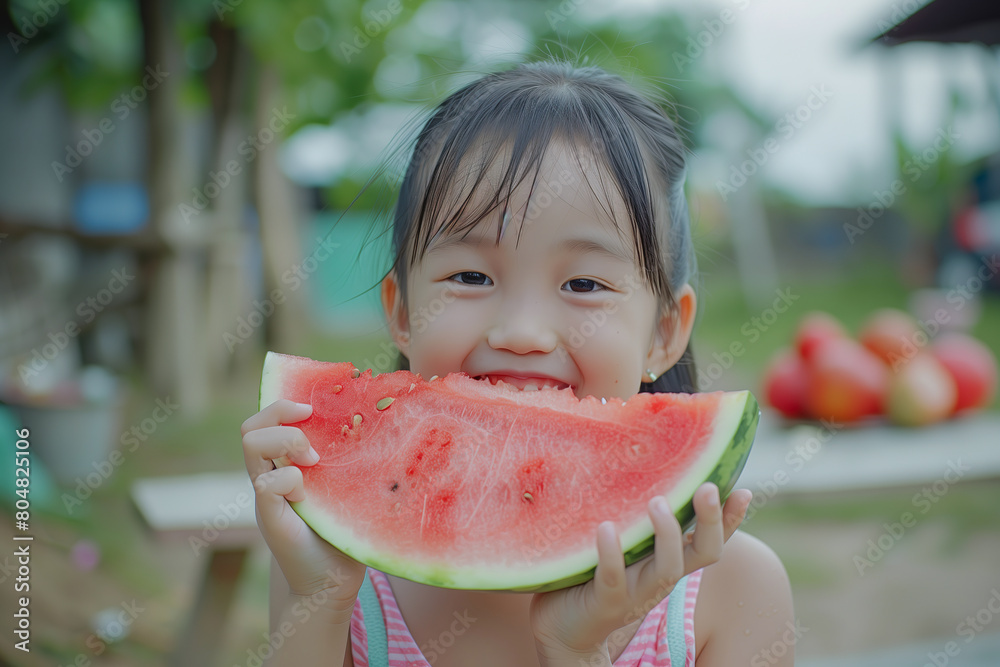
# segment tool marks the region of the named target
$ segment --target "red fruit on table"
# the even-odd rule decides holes
[[[810,359],[806,362],[808,379],[805,404],[809,414],[815,418],[847,423],[857,421],[867,416],[876,415],[882,413],[889,372],[884,362],[859,343],[849,338],[836,338],[820,342],[813,351]]]
[[[891,308],[884,308],[876,311],[867,319],[859,334],[859,342],[879,357],[892,368],[896,370],[917,352],[918,347],[914,337],[920,330],[915,319],[903,311]],[[926,343],[926,338],[921,339]]]
[[[801,358],[807,361],[811,359],[816,348],[823,342],[834,339],[848,338],[848,334],[844,326],[832,316],[824,312],[816,311],[805,315],[800,322],[795,339],[795,345]]]
[[[956,332],[944,335],[930,346],[930,352],[947,370],[955,381],[957,388],[957,399],[954,409],[955,413],[965,410],[981,408],[990,404],[997,389],[998,375],[997,361],[991,350],[978,340],[968,335]]]
[[[807,417],[804,402],[807,384],[806,366],[795,350],[786,348],[779,351],[769,363],[764,373],[762,385],[765,401],[784,416],[790,418]]]
[[[889,418],[897,424],[908,426],[922,426],[947,419],[953,413],[957,396],[956,384],[949,372],[934,356],[925,351],[900,365],[898,371],[891,374],[887,396],[886,411]]]

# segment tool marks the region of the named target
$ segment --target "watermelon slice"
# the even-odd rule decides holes
[[[693,521],[692,493],[706,480],[716,483],[724,500],[747,459],[759,417],[758,403],[748,391],[695,394],[638,394],[628,399],[577,398],[571,388],[522,391],[501,381],[494,385],[459,372],[428,381],[406,370],[372,376],[370,369],[361,373],[349,363],[330,363],[267,352],[260,391],[261,408],[282,397],[314,406],[310,418],[297,423],[321,458],[315,466],[301,466],[306,498],[290,505],[316,533],[353,558],[386,573],[442,588],[545,592],[591,580],[597,564],[596,528],[604,519],[616,521],[628,565],[653,551],[654,536],[646,505],[654,495],[665,495],[685,528]],[[291,465],[284,456],[275,465]]]

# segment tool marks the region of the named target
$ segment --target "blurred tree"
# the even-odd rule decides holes
[[[957,135],[953,134],[956,116],[970,104],[963,89],[953,81],[947,114],[937,134],[929,137],[923,145],[908,142],[898,126],[893,133],[893,144],[899,177],[905,187],[897,205],[900,212],[926,235],[938,231],[951,217],[958,193],[965,187],[972,171],[971,166],[955,159],[951,143]]]
[[[902,131],[900,115],[893,119],[892,143],[898,176],[893,183],[900,195],[890,205],[900,213],[914,233],[908,259],[904,266],[915,285],[928,286],[936,283],[936,271],[944,258],[939,254],[946,249],[941,244],[951,233],[947,229],[961,208],[970,203],[965,200],[971,177],[980,164],[978,160],[964,161],[957,159],[953,144],[958,135],[955,129],[956,119],[978,103],[969,98],[968,89],[958,81],[952,81],[947,110],[943,121],[935,133],[918,142],[908,141]]]

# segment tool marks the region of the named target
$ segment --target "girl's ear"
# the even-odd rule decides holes
[[[381,301],[392,339],[395,344],[404,355],[409,356],[409,349],[410,335],[408,314],[402,300],[401,289],[392,271],[383,280],[381,286]]]
[[[643,368],[650,370],[658,376],[663,374],[677,363],[687,347],[691,336],[695,318],[697,303],[694,289],[686,282],[675,296],[676,305],[673,311],[663,316],[658,323]]]

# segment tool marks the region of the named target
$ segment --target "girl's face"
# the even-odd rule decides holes
[[[609,202],[602,192],[614,189],[608,173],[581,155],[585,176],[574,154],[554,141],[543,160],[530,202],[531,176],[518,185],[509,199],[509,218],[498,246],[494,239],[503,204],[468,232],[438,237],[407,275],[408,305],[401,307],[398,286],[391,274],[383,283],[382,300],[395,342],[410,361],[410,370],[426,378],[458,371],[495,382],[499,378],[527,391],[547,385],[571,386],[577,397],[627,398],[637,393],[648,369],[660,375],[678,360],[688,342],[695,309],[694,292],[687,284],[676,293],[676,313],[658,319],[656,298],[642,277],[624,203],[616,195]],[[621,221],[619,232],[608,211]],[[485,179],[500,177],[495,168]]]

